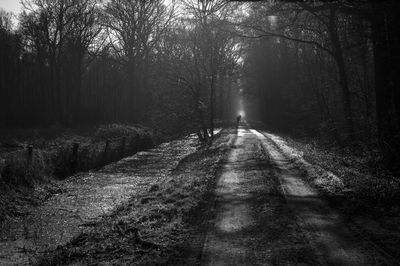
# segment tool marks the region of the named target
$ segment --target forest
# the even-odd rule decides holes
[[[230,3],[193,3],[189,1],[112,1],[105,3],[96,0],[74,1],[24,1],[21,14],[13,14],[1,11],[1,127],[30,127],[60,125],[74,127],[81,125],[117,122],[143,123],[152,126],[177,130],[181,128],[200,128],[206,138],[204,129],[213,127],[213,120],[233,119],[235,115],[234,98],[240,86],[248,98],[258,100],[251,103],[254,118],[267,122],[270,128],[293,131],[297,134],[323,137],[338,144],[348,141],[380,145],[387,164],[393,169],[398,166],[399,132],[398,52],[397,5],[395,0],[376,3],[365,1],[345,1],[293,3],[278,2]],[[13,16],[19,19],[16,25]]]
[[[0,1],[0,186],[19,183],[10,177],[17,166],[6,167],[8,161],[1,156],[12,141],[21,141],[19,148],[37,148],[36,139],[49,130],[71,130],[79,135],[85,130],[85,144],[77,145],[75,139],[66,141],[69,146],[53,156],[41,161],[52,160],[52,173],[63,168],[62,177],[102,166],[165,141],[193,133],[203,147],[212,147],[221,142],[227,129],[236,127],[237,140],[242,127],[268,131],[267,139],[274,140],[273,133],[306,143],[304,152],[312,162],[324,161],[317,153],[321,150],[333,151],[354,158],[345,167],[356,165],[361,174],[367,168],[375,177],[372,185],[361,193],[391,206],[399,199],[400,143],[400,2],[395,0],[373,1],[238,1],[214,0],[20,0],[21,13],[6,12]],[[334,185],[335,193],[358,193],[365,182],[359,179]],[[334,171],[340,159],[337,155],[322,168]],[[25,142],[12,135],[15,131],[28,133],[31,143]],[[274,155],[274,146],[263,144],[271,160],[279,161]],[[115,158],[106,157],[113,145],[110,136],[116,139]],[[217,159],[224,152],[216,148],[209,158]],[[202,153],[182,161],[199,159],[209,163]],[[43,175],[48,166],[40,166],[34,175]],[[80,166],[76,161],[84,156],[88,166]],[[88,155],[80,155],[80,147],[86,147]],[[89,127],[99,128],[96,133],[87,131]],[[23,170],[18,177],[24,179],[27,172]],[[43,150],[50,149],[50,144],[43,144]],[[400,254],[389,253],[397,260]],[[292,146],[304,147],[289,141]],[[43,151],[40,158],[48,158]]]

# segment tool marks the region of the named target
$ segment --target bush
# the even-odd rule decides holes
[[[139,126],[135,126],[116,124],[112,124],[108,125],[103,125],[99,127],[95,133],[94,138],[97,141],[111,139],[119,138],[123,137],[149,134],[150,129]]]
[[[12,152],[5,155],[0,166],[0,176],[3,183],[7,185],[16,187],[21,186],[34,186],[35,181],[39,181],[43,180],[43,177],[47,174],[46,169],[49,169],[49,162],[47,154],[40,150],[34,150],[31,159],[25,149],[20,151]]]

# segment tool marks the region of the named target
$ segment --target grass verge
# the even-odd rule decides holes
[[[353,230],[366,240],[385,256],[393,261],[400,261],[400,181],[398,177],[393,176],[390,172],[377,162],[376,158],[371,158],[371,153],[350,147],[327,147],[320,145],[316,142],[305,142],[287,136],[279,137],[275,135],[275,144],[304,171],[304,178],[321,192],[327,199],[331,206],[341,211],[349,226]]]
[[[75,263],[92,265],[103,264],[152,265],[194,265],[201,254],[204,232],[208,225],[209,217],[212,213],[213,199],[213,191],[218,173],[229,150],[228,144],[231,137],[232,130],[224,130],[218,136],[211,146],[203,146],[198,151],[183,159],[178,165],[162,183],[148,186],[146,194],[139,197],[132,197],[128,202],[117,209],[110,215],[105,217],[98,223],[89,225],[87,231],[66,245],[58,248],[41,258],[39,265],[59,265]]]

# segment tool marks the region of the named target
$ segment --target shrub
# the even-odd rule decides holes
[[[43,177],[47,174],[45,169],[49,169],[49,161],[47,158],[47,154],[40,150],[34,150],[31,158],[29,158],[26,150],[21,150],[6,154],[2,160],[2,165],[0,168],[1,173],[0,176],[3,183],[9,186],[33,186],[36,180],[37,181],[43,180]]]
[[[95,133],[94,138],[97,141],[110,139],[119,138],[125,136],[130,136],[134,135],[143,134],[140,129],[136,127],[127,125],[115,124],[112,124],[108,125],[103,125],[99,127]]]

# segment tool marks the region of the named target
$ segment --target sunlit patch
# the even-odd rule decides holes
[[[242,116],[240,117],[245,117],[245,112],[242,110],[238,112],[238,115]]]
[[[270,23],[272,29],[275,29],[277,25],[277,16],[268,16],[268,20]]]
[[[229,233],[236,232],[244,229],[252,225],[254,221],[250,212],[250,206],[244,203],[242,204],[233,204],[228,208],[218,217],[216,225],[218,229],[224,232]]]
[[[224,173],[221,177],[221,182],[225,187],[227,183],[229,187],[231,184],[235,184],[240,183],[240,180],[237,173],[233,171],[232,171],[230,172]]]
[[[238,136],[240,137],[245,135],[247,132],[247,130],[239,128],[238,132]]]

